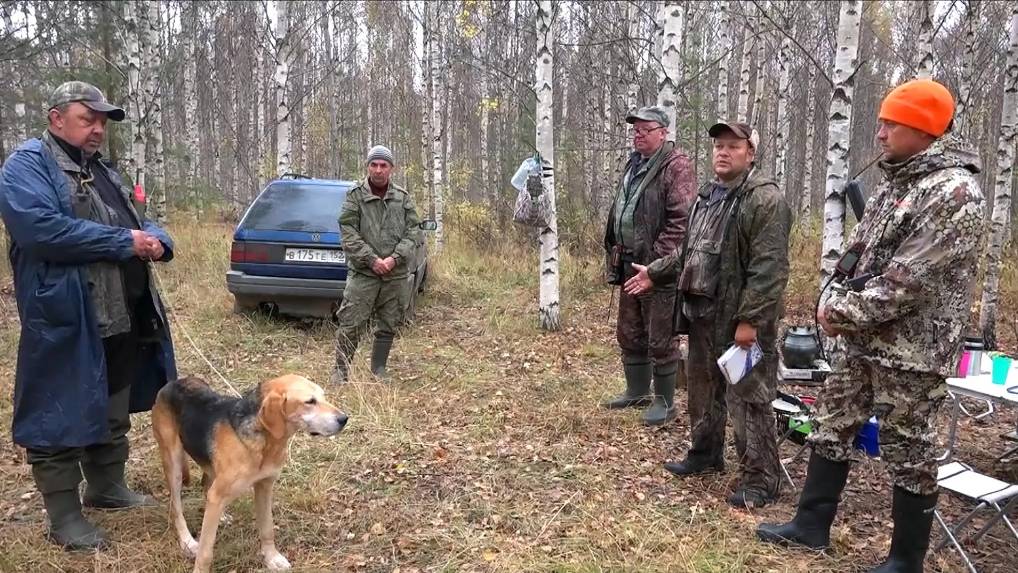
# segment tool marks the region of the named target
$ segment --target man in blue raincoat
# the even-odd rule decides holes
[[[176,375],[173,351],[164,310],[146,261],[169,261],[173,255],[172,241],[162,229],[138,216],[120,176],[97,153],[104,139],[107,120],[122,121],[125,111],[107,102],[100,90],[84,82],[71,81],[59,86],[49,98],[48,129],[40,138],[27,140],[7,159],[0,177],[0,212],[11,240],[10,257],[21,326],[14,397],[13,440],[26,449],[36,486],[42,494],[50,523],[49,539],[70,550],[93,550],[108,547],[107,534],[83,518],[81,504],[104,509],[120,509],[153,504],[152,498],[130,491],[123,477],[128,454],[129,413],[149,409],[159,388]],[[83,475],[87,484],[83,500],[77,491]]]

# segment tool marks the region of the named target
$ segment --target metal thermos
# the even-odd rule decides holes
[[[969,357],[966,376],[977,376],[981,374],[982,370],[982,359],[984,352],[984,344],[982,338],[976,337],[965,337],[963,344],[963,351],[967,353]]]

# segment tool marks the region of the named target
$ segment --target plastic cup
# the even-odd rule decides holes
[[[1011,367],[1012,359],[1011,357],[1003,355],[998,355],[993,357],[992,362],[991,380],[993,384],[1000,385],[1005,384]]]
[[[969,351],[965,350],[961,354],[959,362],[958,372],[958,376],[963,378],[968,376],[969,365],[971,357]]]

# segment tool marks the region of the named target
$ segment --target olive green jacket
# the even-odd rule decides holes
[[[365,180],[349,191],[339,217],[342,246],[347,258],[348,269],[352,272],[370,276],[377,276],[372,269],[372,264],[378,259],[393,256],[397,263],[391,272],[378,277],[385,281],[405,279],[410,271],[409,265],[422,238],[419,219],[413,200],[407,191],[391,182],[383,199],[374,196]]]
[[[790,210],[775,181],[755,170],[746,181],[728,200],[741,199],[720,248],[719,276],[714,298],[715,322],[712,334],[715,348],[721,353],[732,344],[738,323],[746,322],[754,326],[767,363],[737,385],[736,393],[749,402],[764,402],[772,398],[774,383],[770,375],[776,377],[776,344],[777,322],[783,315],[785,290],[789,273],[788,247],[791,218]],[[669,283],[681,273],[683,245],[677,251],[650,264],[647,273],[656,284]],[[701,189],[699,201],[707,201],[712,187],[708,185]],[[690,229],[693,225],[698,210],[695,204],[690,211]],[[676,317],[683,310],[676,307]],[[681,304],[681,297],[676,297],[677,304]]]

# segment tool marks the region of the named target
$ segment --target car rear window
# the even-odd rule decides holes
[[[271,184],[259,197],[251,207],[243,222],[243,228],[262,230],[281,230],[319,232],[339,232],[338,216],[345,198],[348,187],[341,185],[310,185],[297,183]]]

